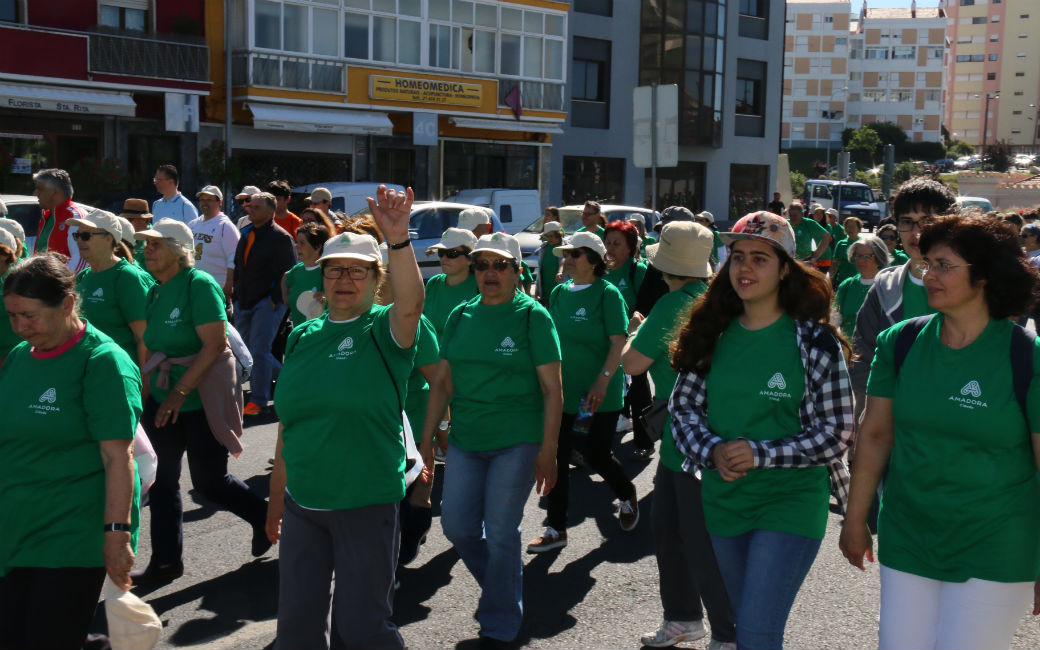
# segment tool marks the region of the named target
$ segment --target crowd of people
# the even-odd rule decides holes
[[[1027,608],[1040,614],[1040,435],[1029,423],[1040,419],[1040,342],[1023,325],[1038,308],[1040,226],[1017,215],[958,214],[950,188],[932,179],[912,179],[898,188],[889,220],[873,232],[818,205],[772,203],[719,232],[712,214],[670,206],[649,230],[642,214],[609,223],[597,202],[586,202],[577,232],[567,234],[554,207],[545,212],[537,270],[528,269],[516,237],[494,231],[487,210],[470,207],[426,254],[437,255],[443,272],[424,283],[408,232],[413,193],[379,189],[366,218],[332,214],[330,192],[318,187],[299,216],[288,211],[289,185],[247,186],[235,197],[247,214],[237,225],[221,212],[223,193],[210,184],[197,193],[199,210],[179,192],[177,168],[163,164],[153,178],[161,200],[127,199],[121,215],[78,207],[68,173],[54,168],[33,175],[43,215],[32,251],[19,224],[0,217],[0,405],[9,416],[0,436],[0,648],[81,648],[106,574],[118,587],[174,581],[184,573],[180,471],[185,454],[193,487],[249,524],[254,557],[278,547],[277,648],[330,648],[334,620],[340,644],[352,648],[404,648],[392,616],[399,568],[413,561],[433,527],[432,484],[443,480],[440,527],[481,589],[475,615],[483,647],[510,647],[523,625],[523,553],[564,552],[571,508],[570,467],[578,464],[602,477],[622,535],[635,530],[641,516],[636,488],[613,452],[619,431],[631,430],[636,457],[658,455],[651,520],[663,618],[638,641],[662,648],[708,636],[710,650],[780,648],[793,603],[822,545],[832,507],[843,513],[840,550],[854,567],[881,563],[879,648],[1007,648]],[[279,425],[267,500],[228,471],[228,456],[241,454],[244,420],[272,410]],[[544,530],[524,546],[520,522],[532,491],[547,498]],[[151,506],[149,562],[136,561],[142,494]]]

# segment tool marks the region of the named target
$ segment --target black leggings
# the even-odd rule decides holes
[[[633,444],[637,449],[652,450],[654,445],[639,417],[652,403],[652,398],[647,372],[637,375],[632,375],[630,385],[625,398],[625,406],[633,422]]]
[[[81,650],[93,618],[105,575],[104,567],[71,568],[12,568],[0,580],[0,650]]]
[[[557,455],[558,469],[557,483],[548,496],[548,525],[559,531],[566,531],[569,500],[569,462],[572,445],[572,438],[584,438],[585,443],[583,453],[585,461],[592,470],[601,475],[610,486],[618,499],[625,500],[634,496],[635,489],[618,462],[612,455],[612,445],[615,435],[619,411],[594,413],[588,433],[582,436],[571,432],[576,415],[565,413],[562,416]]]

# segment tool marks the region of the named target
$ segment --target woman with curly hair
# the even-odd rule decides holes
[[[782,648],[787,617],[799,589],[818,552],[827,525],[830,493],[828,468],[841,500],[848,476],[841,459],[852,437],[852,393],[843,352],[848,346],[828,320],[832,293],[827,277],[797,262],[795,234],[787,221],[766,211],[742,217],[732,232],[719,234],[731,251],[716,278],[680,332],[672,362],[679,374],[670,402],[676,446],[684,457],[684,471],[703,469],[702,499],[705,521],[736,620],[737,645],[741,648]]]
[[[1040,342],[1010,319],[1026,310],[1038,287],[1037,273],[1024,258],[1015,230],[1005,223],[984,217],[946,216],[923,229],[919,242],[929,306],[939,312],[900,322],[880,334],[867,385],[867,405],[859,430],[849,507],[839,543],[851,564],[863,570],[865,557],[875,559],[866,520],[870,502],[886,469],[878,525],[878,543],[881,578],[880,648],[1008,648],[1031,597],[1034,615],[1040,612],[1040,436]]]
[[[604,240],[607,252],[606,258],[607,272],[603,279],[618,288],[625,300],[628,317],[631,317],[635,307],[636,297],[647,270],[646,262],[638,259],[639,243],[638,231],[634,225],[626,221],[615,221],[607,225]]]

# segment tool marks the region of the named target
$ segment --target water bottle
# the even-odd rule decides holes
[[[573,432],[580,435],[586,435],[589,431],[593,416],[593,411],[588,408],[587,403],[587,393],[583,393],[579,405],[578,413],[574,421],[572,428]]]

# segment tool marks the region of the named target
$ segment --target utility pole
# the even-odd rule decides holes
[[[991,100],[999,100],[999,90],[994,93],[987,92],[986,95],[984,119],[984,125],[981,152],[984,160],[985,156],[985,148],[987,144],[988,134],[988,126],[989,106]]]

